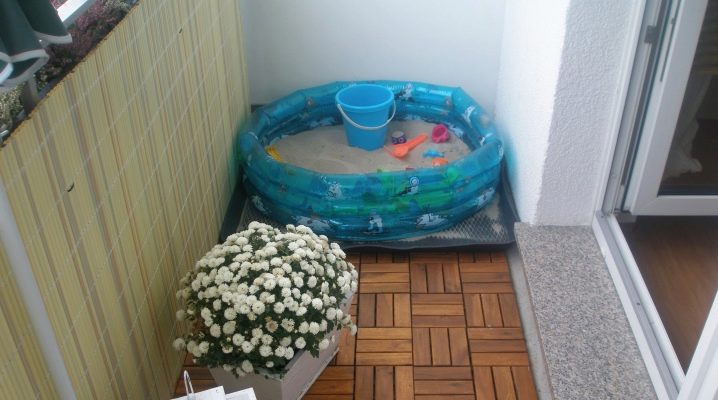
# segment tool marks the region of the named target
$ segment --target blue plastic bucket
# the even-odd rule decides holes
[[[335,97],[338,108],[343,118],[347,141],[350,146],[357,147],[370,151],[381,148],[384,144],[388,124],[394,116],[396,109],[393,92],[385,86],[373,84],[358,84],[341,89]],[[390,109],[393,109],[391,116],[389,116]]]

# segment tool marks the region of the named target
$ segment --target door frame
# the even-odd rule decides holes
[[[661,46],[659,61],[656,67],[656,79],[653,79],[650,95],[630,176],[623,208],[635,215],[718,215],[718,195],[658,195],[666,163],[672,143],[695,53],[708,0],[674,1],[669,12],[671,22],[666,28],[668,32]]]

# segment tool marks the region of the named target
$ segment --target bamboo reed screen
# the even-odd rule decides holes
[[[171,342],[184,327],[175,320],[177,280],[214,244],[237,177],[237,163],[234,143],[236,128],[248,115],[247,87],[238,2],[227,0],[142,0],[119,25],[69,76],[46,97],[0,152],[0,172],[74,388],[80,398],[99,399],[168,398],[180,368],[182,356],[172,349]],[[0,333],[5,350],[0,354],[0,398],[11,392],[10,398],[54,397],[53,388],[35,342],[4,258],[0,258],[2,276]],[[30,383],[26,389],[15,388]]]

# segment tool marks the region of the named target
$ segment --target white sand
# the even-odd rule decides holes
[[[392,156],[383,149],[368,151],[347,145],[343,126],[330,126],[302,132],[282,139],[274,143],[273,146],[285,162],[323,173],[346,174],[356,173],[375,172],[379,169],[385,171],[404,170],[408,167],[413,168],[432,167],[432,159],[421,155],[428,149],[434,149],[444,153],[444,157],[451,162],[464,156],[470,152],[465,143],[452,134],[449,142],[437,143],[431,142],[431,131],[434,125],[423,121],[399,121],[390,123],[385,143],[388,147],[392,146],[391,139],[391,133],[397,130],[405,132],[408,140],[422,133],[426,133],[428,137],[423,143],[413,149],[402,160]]]

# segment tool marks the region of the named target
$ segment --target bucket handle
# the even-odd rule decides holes
[[[337,103],[337,107],[340,113],[346,121],[356,128],[363,130],[378,130],[383,128],[387,126],[391,121],[394,117],[396,112],[396,103],[395,99],[392,103],[393,110],[391,115],[384,124],[376,127],[367,127],[359,124],[352,120],[344,111],[339,103]]]

